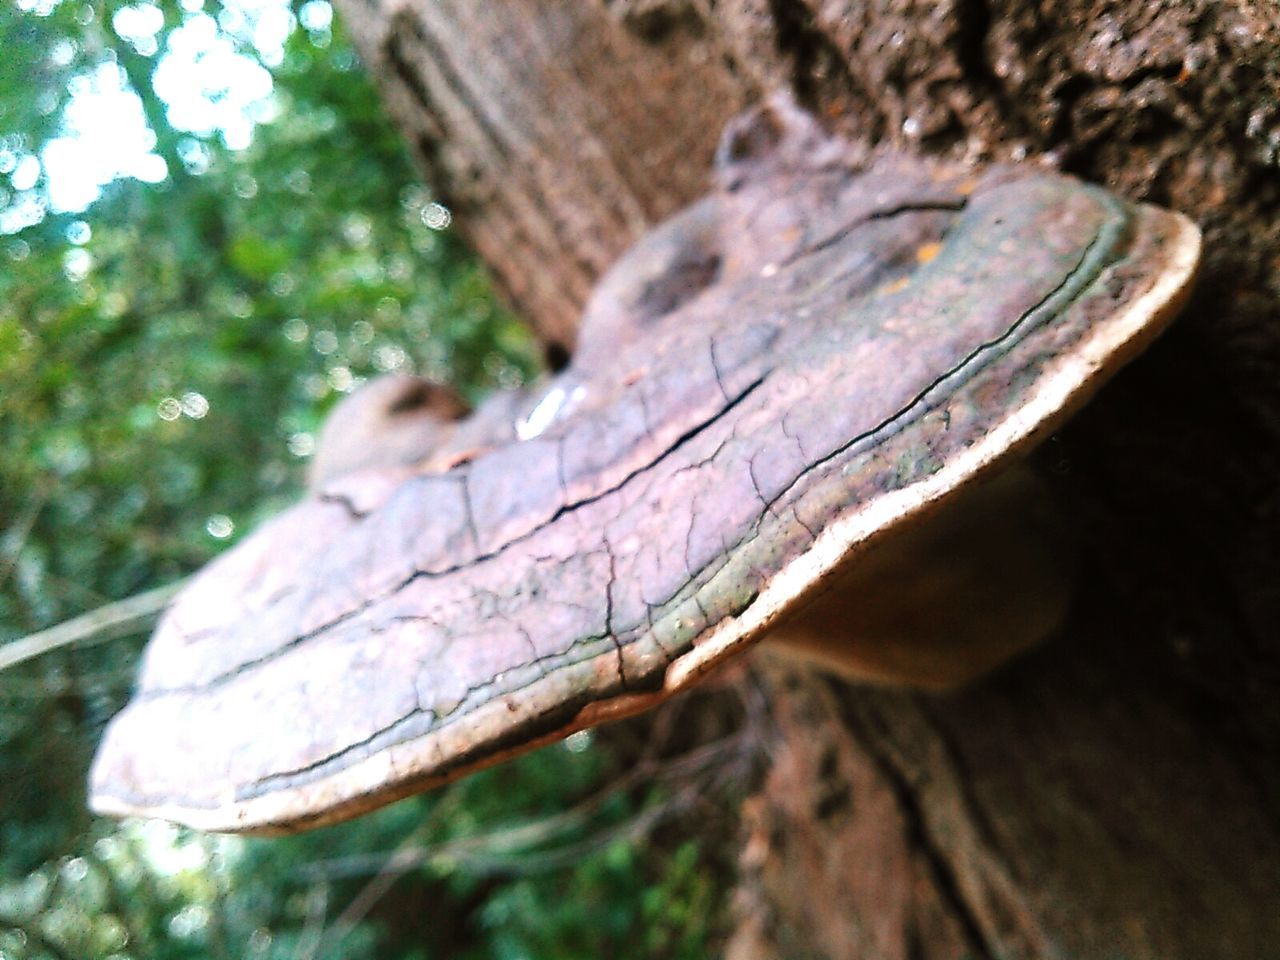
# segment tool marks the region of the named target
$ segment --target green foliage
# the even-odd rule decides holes
[[[347,43],[327,26],[324,2],[294,3],[295,24],[277,57],[265,58],[250,41],[253,26],[234,4],[206,6],[237,51],[273,63],[274,91],[248,149],[229,150],[215,130],[194,133],[171,126],[153,80],[169,38],[202,9],[199,1],[161,3],[150,40],[118,36],[120,0],[23,0],[0,8],[0,216],[22,228],[0,236],[0,607],[0,643],[185,575],[295,497],[318,423],[337,396],[379,370],[414,369],[451,381],[473,398],[496,386],[515,387],[535,371],[524,330],[494,303],[484,275],[441,222],[445,214],[415,177]],[[702,957],[719,931],[723,867],[685,830],[651,843],[669,796],[634,784],[609,792],[626,759],[556,747],[350,824],[288,840],[250,841],[202,836],[157,823],[109,824],[86,814],[82,786],[97,734],[127,694],[143,637],[52,653],[0,674],[0,958],[546,957]],[[116,179],[84,213],[51,212],[45,172],[31,180],[31,162],[60,131],[70,94],[86,75],[114,62],[137,94],[169,174],[158,184]],[[406,871],[379,874],[396,848],[425,851]]]

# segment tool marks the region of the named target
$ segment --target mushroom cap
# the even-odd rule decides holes
[[[418,468],[376,468],[346,475],[276,518],[206,568],[170,607],[146,653],[135,698],[109,725],[92,772],[91,803],[100,813],[161,816],[213,831],[285,831],[346,818],[583,728],[657,704],[761,637],[774,620],[880,539],[925,519],[951,496],[1042,439],[1156,335],[1185,299],[1199,255],[1199,232],[1184,216],[1119,200],[1098,188],[1029,168],[960,169],[889,156],[856,173],[846,147],[785,101],[776,100],[729,126],[719,160],[719,188],[692,218],[696,256],[639,247],[615,266],[593,323],[627,325],[615,311],[641,308],[646,332],[574,364],[529,396],[503,398],[471,433]],[[653,264],[664,259],[682,267],[673,290],[654,288]],[[707,202],[717,210],[715,269],[705,269]],[[649,273],[640,288],[626,279],[636,264]]]

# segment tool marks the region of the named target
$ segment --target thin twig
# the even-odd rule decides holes
[[[424,865],[465,869],[474,875],[508,873],[526,876],[564,868],[576,863],[619,840],[634,843],[650,832],[662,820],[693,805],[699,796],[695,785],[690,785],[666,801],[648,807],[626,821],[590,835],[579,841],[546,851],[494,855],[491,851],[474,852],[460,844],[443,844],[428,848],[402,848],[383,864],[379,872],[334,922],[324,939],[326,944],[336,946],[345,938],[376,903],[404,873]]]
[[[406,837],[404,842],[386,863],[386,868],[379,871],[358,893],[335,920],[324,936],[324,941],[335,945],[342,942],[361,920],[405,873],[413,867],[401,862],[412,858],[416,852],[411,845],[419,839],[422,831],[414,830]]]
[[[297,960],[315,960],[322,944],[324,932],[324,923],[328,908],[329,888],[327,883],[321,881],[313,885],[306,898],[306,917],[303,930],[300,936],[296,953]]]
[[[455,790],[446,794],[442,800],[436,804],[422,822],[417,825],[404,836],[390,857],[384,861],[384,866],[395,864],[389,869],[381,869],[361,890],[335,920],[328,931],[324,932],[317,948],[317,953],[330,943],[335,945],[341,942],[367,913],[390,889],[394,884],[409,868],[398,869],[398,858],[402,857],[418,843],[426,838],[447,818],[452,817],[461,801],[462,791]],[[321,879],[326,876],[320,872]]]
[[[0,646],[0,671],[60,648],[75,645],[85,646],[100,643],[142,630],[157,618],[183,584],[179,581],[95,609],[57,625]]]
[[[710,768],[718,758],[742,746],[742,736],[734,735],[699,748],[669,762],[646,759],[602,789],[563,812],[525,824],[425,847],[417,845],[433,830],[435,816],[411,831],[390,855],[365,855],[334,859],[308,867],[308,874],[316,878],[331,878],[373,873],[373,878],[337,917],[324,937],[325,946],[339,944],[403,874],[426,865],[465,869],[474,873],[538,873],[565,867],[622,838],[634,842],[672,813],[688,808],[698,800],[698,782],[690,779]],[[528,852],[534,848],[583,825],[612,799],[647,780],[663,781],[671,779],[684,780],[684,787],[669,800],[649,806],[627,821],[551,850]]]
[[[29,500],[21,515],[6,534],[7,541],[0,559],[0,586],[4,583],[12,573],[38,516],[48,499],[48,490],[41,490]]]
[[[453,860],[453,865],[464,867],[473,874],[511,873],[525,876],[560,869],[579,862],[620,840],[633,843],[646,835],[663,820],[693,805],[698,798],[697,784],[691,784],[663,802],[653,804],[621,823],[598,831],[578,841],[548,850],[507,855],[494,855],[485,853],[465,854]]]
[[[332,879],[390,872],[397,875],[430,863],[496,863],[502,856],[542,845],[587,823],[591,816],[613,799],[645,781],[687,780],[742,745],[743,737],[738,733],[698,748],[672,760],[642,762],[598,791],[566,810],[516,826],[493,830],[429,847],[413,847],[408,843],[423,833],[417,829],[390,854],[361,854],[331,859],[310,865],[304,870],[307,877]]]
[[[401,876],[429,864],[444,869],[463,869],[475,873],[511,873],[530,874],[563,868],[620,839],[635,842],[673,813],[694,808],[709,783],[735,779],[735,775],[717,771],[721,757],[741,753],[751,745],[752,737],[742,731],[689,751],[671,761],[656,757],[674,727],[673,715],[652,730],[639,761],[621,776],[567,810],[528,823],[428,846],[419,845],[432,833],[450,799],[462,796],[455,790],[427,819],[405,835],[392,852],[336,858],[307,866],[304,872],[314,882],[368,874],[374,875],[331,924],[315,952],[339,945]],[[682,787],[666,801],[652,804],[622,823],[549,850],[532,850],[583,826],[611,800],[645,782],[679,781]]]

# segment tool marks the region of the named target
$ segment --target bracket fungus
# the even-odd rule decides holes
[[[777,99],[731,124],[720,149],[715,192],[644,239],[603,281],[585,316],[580,351],[566,369],[527,394],[500,394],[463,419],[447,404],[415,457],[355,458],[317,478],[318,490],[211,564],[173,603],[147,650],[135,698],[110,724],[92,771],[92,803],[100,813],[157,815],[215,831],[285,831],[345,818],[608,719],[646,708],[689,685],[775,627],[798,646],[839,647],[848,611],[891,591],[903,561],[992,528],[1008,491],[1035,507],[1020,481],[990,480],[1055,428],[1158,333],[1186,298],[1199,256],[1199,232],[1186,218],[1033,168],[971,169],[886,157],[856,172],[848,148],[787,101]],[[965,644],[918,672],[869,641],[851,642],[846,670],[940,686],[951,668],[970,675],[1047,632],[1064,600],[1048,588],[1045,615],[1011,613],[1012,639],[965,667]],[[1021,525],[1005,521],[986,553],[1014,558],[988,577],[983,596],[1040,590],[1036,563],[1011,549]],[[983,576],[926,580],[925,594],[969,592]]]

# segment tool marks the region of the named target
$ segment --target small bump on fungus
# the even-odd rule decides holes
[[[340,401],[331,412],[324,425],[308,473],[308,486],[313,490],[320,490],[340,476],[363,469],[408,466],[422,459],[425,453],[443,445],[453,432],[455,423],[470,412],[467,403],[449,386],[406,374],[388,374],[380,377]]]
[[[463,419],[414,408],[430,442],[316,473],[315,492],[211,564],[172,605],[147,650],[135,699],[109,725],[92,772],[92,805],[102,813],[162,816],[214,831],[287,831],[348,817],[613,717],[641,710],[682,689],[768,632],[853,674],[941,687],[973,676],[1051,630],[1066,601],[1051,512],[1043,521],[1046,537],[1028,537],[1022,519],[1045,513],[1036,483],[1006,468],[1074,411],[1159,332],[1186,297],[1199,255],[1199,232],[1181,215],[1122,201],[1069,178],[1012,166],[975,171],[890,156],[855,172],[847,148],[783,98],[732,123],[720,149],[717,191],[640,242],[604,279],[587,310],[579,352],[562,372],[526,394],[497,394]]]

